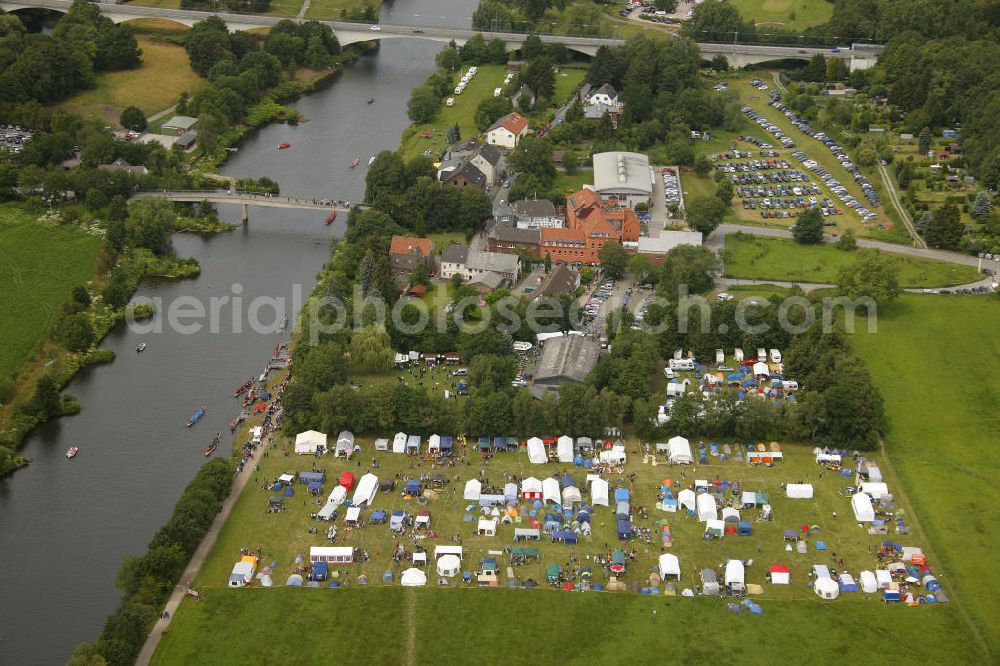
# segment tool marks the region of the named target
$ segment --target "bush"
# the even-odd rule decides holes
[[[56,328],[56,337],[69,351],[80,352],[92,347],[95,340],[95,332],[88,316],[82,313],[76,313],[65,316]]]

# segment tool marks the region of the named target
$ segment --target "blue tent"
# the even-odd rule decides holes
[[[629,502],[629,491],[625,488],[616,488],[614,498],[616,502]]]
[[[282,491],[283,485],[280,483],[276,483],[271,487],[271,491],[277,493]]]
[[[562,525],[561,520],[553,520],[549,521],[547,520],[544,524],[544,531],[555,534],[555,532],[559,531]]]
[[[817,550],[827,550],[827,546],[824,541],[819,540],[821,541],[817,541],[814,547]]]
[[[307,487],[309,491],[317,491],[321,489],[322,488],[322,484],[318,482],[310,482]]]
[[[570,486],[576,486],[572,478],[569,474],[564,474],[561,479],[561,489],[564,489]]]
[[[494,437],[493,443],[494,449],[498,451],[507,449],[506,438],[504,437]]]
[[[333,580],[329,582],[328,587],[331,589],[336,589],[340,587],[340,582],[336,580]]]
[[[441,451],[449,451],[453,450],[453,440],[451,436],[442,436],[439,443]]]
[[[420,489],[420,482],[415,479],[411,479],[406,482],[405,487],[405,492],[408,494],[414,494],[419,493]]]
[[[553,533],[552,540],[555,541],[560,541],[566,544],[577,544],[578,540],[577,534],[568,530],[558,530]]]
[[[577,513],[576,520],[581,523],[585,522],[590,523],[590,514],[585,511],[581,511]]]
[[[739,521],[738,526],[738,536],[750,536],[752,533],[752,524],[747,521]]]
[[[312,580],[317,581],[322,581],[328,578],[328,562],[316,562],[312,564]]]
[[[592,587],[592,590],[597,591],[603,591],[603,585],[600,583],[594,583]]]
[[[377,510],[372,513],[371,518],[373,523],[380,523],[385,522],[386,518],[386,512],[383,510]]]
[[[619,540],[627,540],[631,539],[633,534],[631,522],[630,521],[621,519],[617,521],[617,532]]]
[[[284,496],[287,497],[293,497],[295,493],[294,494],[294,489],[290,486],[289,486],[285,488],[284,492]]]
[[[302,484],[318,483],[321,484],[325,483],[326,477],[325,472],[308,472],[304,471],[299,473],[298,481]]]
[[[478,448],[481,450],[488,450],[490,447],[490,437],[480,437],[478,441]]]

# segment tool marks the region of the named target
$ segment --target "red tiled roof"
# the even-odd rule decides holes
[[[390,254],[401,255],[405,255],[410,253],[414,250],[419,251],[422,256],[426,257],[431,253],[432,243],[431,239],[425,239],[401,236],[393,236],[391,240]]]
[[[501,126],[503,127],[515,135],[519,135],[528,125],[528,120],[515,111],[506,116]]]

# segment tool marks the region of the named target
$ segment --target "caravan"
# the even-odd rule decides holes
[[[668,367],[674,371],[692,371],[696,368],[693,359],[676,358],[668,360]]]

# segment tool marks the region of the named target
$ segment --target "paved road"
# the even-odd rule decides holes
[[[194,203],[204,201],[212,203],[228,203],[254,206],[293,209],[306,209],[335,210],[339,212],[349,212],[350,207],[348,202],[330,203],[324,204],[312,199],[284,197],[279,195],[271,196],[266,196],[262,194],[252,195],[241,193],[229,193],[225,190],[195,190],[191,191],[180,191],[162,192],[152,191],[135,193],[134,198],[160,197],[173,201]]]
[[[912,239],[915,244],[923,248],[927,247],[926,243],[917,232],[910,216],[906,209],[899,200],[895,185],[884,165],[879,160],[878,168],[892,203],[909,232]]]

